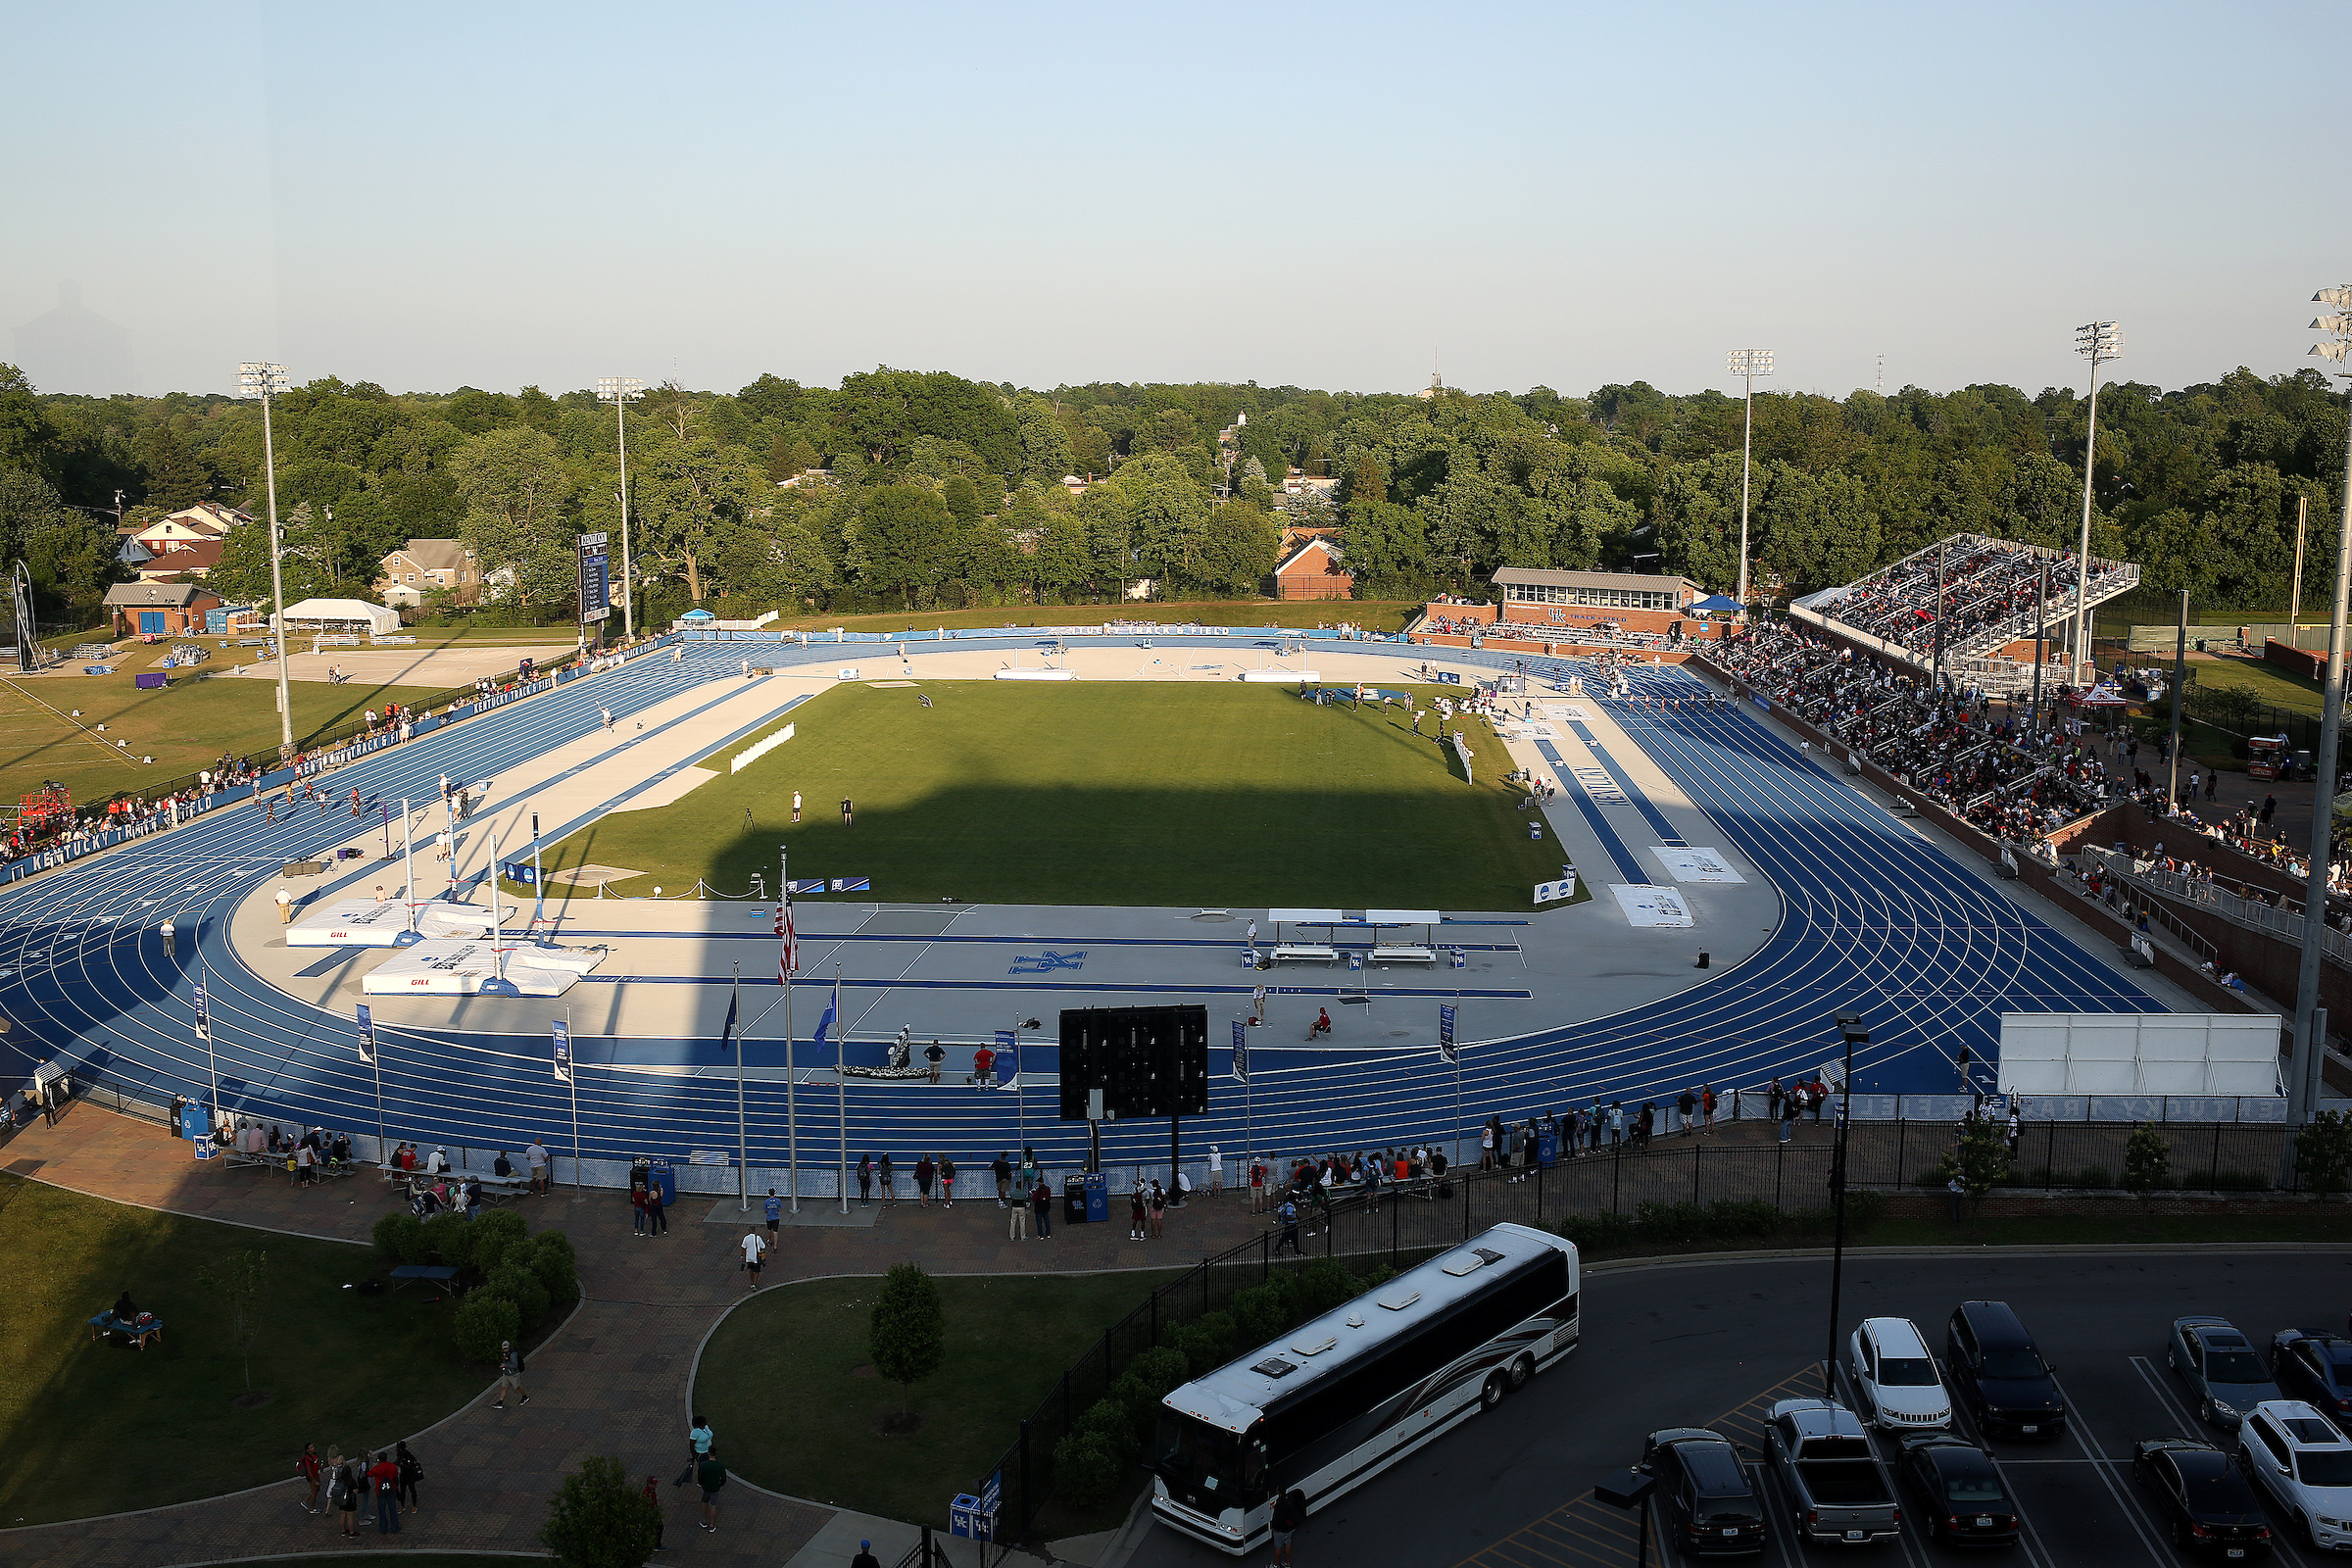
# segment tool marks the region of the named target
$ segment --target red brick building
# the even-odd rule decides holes
[[[1669,634],[1678,626],[1688,635],[1697,631],[1689,608],[1707,593],[1701,586],[1685,577],[1615,572],[1498,567],[1491,579],[1497,592],[1501,634],[1508,635],[1512,625],[1526,625],[1537,635],[1567,640],[1575,631],[1612,625],[1625,631]]]
[[[1340,552],[1334,541],[1318,536],[1305,538],[1275,568],[1275,598],[1288,601],[1348,599],[1352,595],[1352,577],[1340,563]]]
[[[117,584],[109,589],[104,600],[116,635],[179,635],[204,631],[208,611],[224,603],[219,594],[197,582],[139,582]]]

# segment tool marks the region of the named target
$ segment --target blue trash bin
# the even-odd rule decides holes
[[[671,1162],[664,1160],[652,1161],[649,1172],[650,1181],[662,1193],[662,1200],[664,1207],[674,1206],[676,1202],[676,1188],[674,1168]]]
[[[1109,1199],[1106,1176],[1099,1171],[1084,1176],[1086,1218],[1089,1223],[1108,1222],[1109,1217]]]

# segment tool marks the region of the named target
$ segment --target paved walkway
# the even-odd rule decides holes
[[[428,1472],[421,1509],[398,1538],[365,1532],[360,1549],[540,1552],[534,1537],[561,1475],[589,1453],[619,1453],[634,1475],[673,1476],[681,1458],[694,1355],[726,1307],[747,1295],[733,1263],[739,1229],[702,1222],[707,1198],[680,1203],[669,1236],[635,1245],[624,1193],[559,1191],[520,1204],[533,1228],[562,1227],[575,1244],[585,1297],[577,1312],[530,1359],[531,1405],[492,1411],[485,1395],[410,1443]],[[158,1126],[85,1104],[74,1105],[57,1127],[26,1127],[6,1149],[0,1168],[103,1199],[308,1236],[362,1243],[391,1203],[384,1187],[367,1174],[302,1191],[265,1170],[194,1163]],[[1246,1201],[1231,1195],[1170,1216],[1168,1239],[1156,1244],[1129,1243],[1123,1224],[1056,1228],[1052,1241],[1006,1242],[1004,1216],[990,1197],[929,1211],[902,1202],[871,1225],[789,1227],[767,1274],[769,1285],[838,1274],[875,1274],[908,1258],[936,1273],[1091,1271],[1178,1265],[1255,1234]],[[0,1563],[37,1568],[138,1568],[340,1549],[337,1522],[289,1507],[293,1482],[138,1513],[0,1533]],[[720,1535],[698,1532],[693,1491],[665,1487],[666,1560],[739,1568],[787,1562],[836,1517],[833,1508],[760,1493],[736,1480],[723,1493]]]

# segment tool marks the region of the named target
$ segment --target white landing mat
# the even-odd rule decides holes
[[[1689,883],[1744,883],[1744,877],[1730,866],[1716,851],[1704,848],[1649,846],[1649,852],[1661,861],[1678,881]]]
[[[1694,925],[1693,917],[1678,892],[1672,888],[1648,885],[1610,884],[1610,888],[1629,923],[1638,928],[1687,928]]]

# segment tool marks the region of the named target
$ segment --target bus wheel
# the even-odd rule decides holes
[[[1535,1369],[1533,1357],[1523,1355],[1512,1362],[1508,1370],[1509,1386],[1514,1392],[1525,1385],[1532,1376]]]
[[[1483,1410],[1491,1411],[1500,1404],[1508,1392],[1508,1385],[1504,1373],[1498,1372],[1490,1375],[1483,1386],[1481,1399]]]

